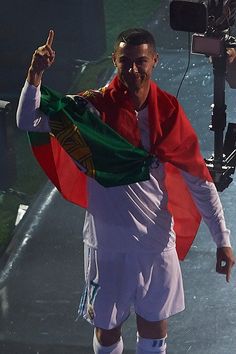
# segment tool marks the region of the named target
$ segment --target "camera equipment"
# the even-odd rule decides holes
[[[195,32],[200,33],[205,33],[211,28],[215,31],[223,31],[227,29],[233,25],[236,9],[236,1],[234,0],[172,0],[170,7],[170,24],[173,29],[179,31]]]
[[[236,39],[230,35],[230,27],[234,24],[236,12],[236,0],[191,0],[187,1],[181,0],[173,0],[170,5],[170,24],[173,30],[191,32],[195,32],[192,37],[192,53],[197,54],[203,54],[210,57],[213,66],[214,84],[214,96],[212,117],[210,128],[214,133],[214,153],[210,158],[205,160],[218,191],[222,191],[229,186],[233,179],[230,176],[235,173],[236,161],[236,124],[229,123],[224,140],[224,132],[226,125],[225,85],[227,52],[227,48],[236,47]]]

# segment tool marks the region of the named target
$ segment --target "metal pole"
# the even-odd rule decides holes
[[[213,63],[214,85],[214,100],[211,129],[214,133],[214,156],[215,164],[222,164],[223,158],[224,131],[226,124],[226,110],[227,106],[225,104],[225,86],[226,64],[226,57],[225,55],[221,57],[216,57],[212,59]]]

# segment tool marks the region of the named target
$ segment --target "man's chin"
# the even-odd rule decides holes
[[[132,92],[135,92],[141,89],[143,85],[141,84],[143,84],[141,80],[137,80],[132,82],[127,82],[127,81],[124,83],[128,90]]]

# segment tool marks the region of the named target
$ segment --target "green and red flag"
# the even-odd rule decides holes
[[[29,132],[30,142],[35,156],[41,166],[47,175],[65,198],[73,202],[82,206],[86,206],[86,180],[85,175],[93,178],[106,187],[110,187],[129,184],[149,179],[149,167],[153,160],[153,156],[142,148],[137,147],[130,143],[109,126],[103,122],[96,111],[89,108],[89,102],[80,96],[63,96],[48,88],[42,86],[41,91],[41,104],[40,109],[49,116],[50,133],[43,133]]]

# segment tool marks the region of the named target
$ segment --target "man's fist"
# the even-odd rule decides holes
[[[52,48],[52,45],[54,37],[54,31],[50,29],[49,34],[46,43],[42,46],[38,47],[36,51],[34,52],[31,63],[28,73],[27,79],[29,83],[35,86],[39,85],[42,78],[43,72],[50,67],[53,63],[55,59],[55,52]]]

